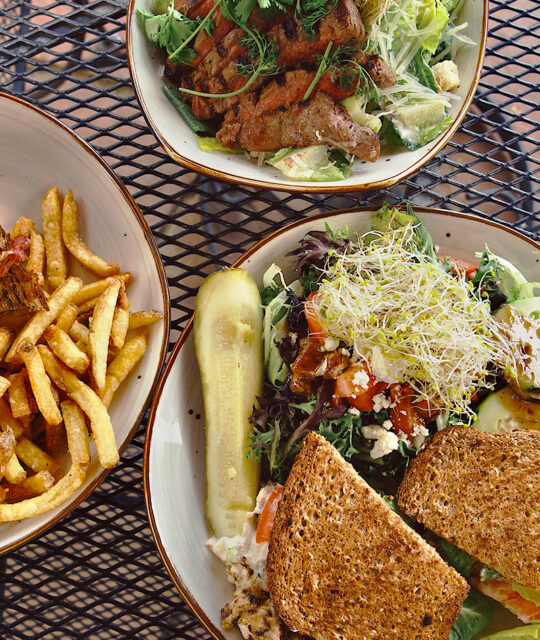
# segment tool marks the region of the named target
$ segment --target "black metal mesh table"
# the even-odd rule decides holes
[[[141,114],[130,83],[124,43],[125,0],[0,0],[0,89],[25,98],[50,111],[92,144],[124,181],[151,226],[165,265],[171,291],[173,343],[189,318],[196,290],[205,274],[230,263],[262,236],[290,221],[319,211],[389,201],[458,209],[496,219],[538,239],[540,233],[540,119],[539,114],[540,0],[491,0],[490,33],[483,76],[471,110],[451,142],[432,162],[404,182],[381,192],[359,192],[336,196],[313,196],[256,191],[212,180],[174,164],[159,147]],[[85,503],[46,534],[0,558],[0,639],[5,640],[18,638],[151,639],[203,637],[207,635],[180,598],[169,579],[153,544],[145,513],[142,483],[142,463],[145,428],[143,424],[119,465]]]

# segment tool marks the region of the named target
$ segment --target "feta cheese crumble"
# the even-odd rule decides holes
[[[394,451],[399,449],[399,440],[397,436],[394,432],[386,430],[383,426],[375,425],[371,425],[360,428],[365,438],[375,440],[375,442],[370,452],[370,457],[373,459],[378,459]]]

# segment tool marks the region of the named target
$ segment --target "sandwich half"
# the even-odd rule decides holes
[[[306,437],[285,485],[272,530],[267,565],[268,590],[278,616],[291,629],[317,640],[333,638],[340,640],[392,640],[447,639],[469,589],[466,581],[439,556],[437,552],[403,521],[322,436],[311,432]]]
[[[432,437],[409,466],[397,493],[397,504],[401,511],[468,554],[477,563],[470,565],[469,580],[479,590],[501,602],[525,622],[540,621],[540,431],[519,430],[501,434],[488,434],[469,427],[451,427],[443,430]]]
[[[17,326],[25,322],[29,314],[48,308],[44,292],[35,273],[28,271],[23,263],[28,260],[28,252],[30,241],[22,235],[12,238],[0,226],[0,318],[3,325]]]

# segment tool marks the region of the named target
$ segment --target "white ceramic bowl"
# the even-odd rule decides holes
[[[36,220],[36,229],[41,230],[41,200],[47,190],[56,185],[63,194],[70,187],[79,206],[81,236],[96,253],[132,272],[135,277],[128,290],[132,310],[155,309],[163,312],[164,320],[152,327],[147,353],[113,400],[110,411],[117,441],[120,451],[125,449],[139,424],[150,399],[166,354],[169,322],[169,300],[165,274],[150,232],[138,209],[125,188],[111,170],[88,145],[62,124],[42,111],[16,98],[0,93],[0,138],[2,145],[0,156],[0,224],[8,231],[20,215]],[[84,485],[63,504],[52,511],[18,522],[0,524],[0,552],[10,549],[40,533],[70,511],[90,493],[107,473],[99,466],[94,448]],[[94,280],[95,276],[83,275],[82,270],[77,271],[87,281]]]
[[[224,565],[204,545],[211,533],[205,516],[205,438],[202,394],[195,354],[191,321],[176,345],[160,381],[152,406],[146,441],[144,466],[145,496],[152,531],[159,551],[170,575],[184,599],[211,634],[218,639],[238,640],[241,635],[235,630],[224,632],[221,627],[220,610],[232,596],[232,586],[226,579]],[[464,259],[474,259],[474,251],[481,251],[486,243],[494,253],[510,259],[530,279],[537,279],[540,260],[540,245],[498,224],[463,214],[415,208],[431,233],[442,254]],[[268,237],[246,253],[234,264],[248,269],[261,286],[263,272],[273,261],[281,266],[288,281],[292,281],[294,258],[284,256],[309,230],[322,229],[327,220],[335,230],[347,224],[351,230],[363,232],[369,229],[370,212],[365,210],[325,214],[292,224]]]
[[[137,98],[151,128],[164,149],[172,159],[183,165],[216,178],[261,188],[308,192],[345,192],[357,189],[372,189],[390,186],[403,179],[420,168],[439,152],[450,139],[465,116],[480,78],[487,34],[488,0],[468,0],[463,4],[462,17],[468,26],[462,33],[476,42],[476,46],[465,46],[459,51],[456,61],[460,71],[461,85],[455,92],[462,98],[461,103],[454,106],[450,112],[455,118],[451,127],[443,134],[425,146],[415,151],[401,151],[382,156],[374,163],[356,161],[349,177],[342,181],[316,183],[291,180],[269,165],[259,166],[242,154],[238,155],[215,152],[210,153],[201,151],[195,136],[162,91],[163,81],[160,76],[164,61],[162,53],[148,42],[136,19],[136,8],[152,9],[153,0],[130,0],[127,21],[127,49],[129,66]]]

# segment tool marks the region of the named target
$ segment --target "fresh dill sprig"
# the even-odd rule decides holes
[[[259,76],[271,76],[280,73],[282,70],[278,63],[278,56],[275,50],[275,46],[274,42],[270,42],[267,37],[259,33],[260,43],[263,49],[263,56],[262,65],[257,41],[248,35],[241,39],[241,45],[246,49],[247,55],[251,62],[247,63],[241,62],[236,62],[236,70],[241,76],[249,77],[254,74],[260,65]]]
[[[191,42],[200,31],[204,29],[208,33],[207,29],[208,29],[211,23],[215,24],[211,18],[213,14],[221,4],[221,0],[217,0],[214,6],[204,18],[200,21],[198,25],[189,36],[182,43],[169,57],[170,61],[174,63],[180,60],[180,54],[185,48],[189,42]]]
[[[356,95],[363,95],[367,102],[374,100],[377,104],[380,100],[380,91],[368,73],[354,58],[357,49],[353,46],[339,46],[331,53],[332,42],[330,42],[324,54],[316,56],[319,66],[317,72],[303,98],[305,101],[310,96],[321,77],[325,72],[330,72],[332,84],[337,82],[345,91],[351,91]]]
[[[354,59],[357,49],[355,46],[339,46],[333,53],[327,62],[327,71],[331,71],[331,80],[334,84],[337,80],[342,88],[347,91],[352,91],[356,95],[363,95],[367,102],[373,100],[379,104],[381,98],[379,89],[367,71]]]
[[[334,9],[338,0],[297,0],[295,12],[295,16],[301,23],[302,29],[307,36],[309,41],[313,40],[315,33],[315,26]]]
[[[304,101],[308,99],[320,78],[324,74],[328,68],[328,61],[330,60],[331,56],[330,52],[333,45],[333,41],[330,41],[327,46],[325,52],[320,60],[320,64],[314,77],[304,95],[303,100]]]

